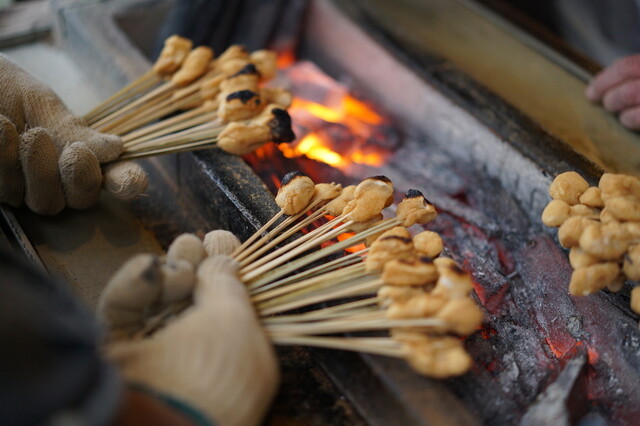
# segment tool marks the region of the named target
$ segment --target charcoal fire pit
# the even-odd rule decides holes
[[[539,215],[548,201],[547,187],[557,173],[576,169],[593,184],[603,171],[443,58],[405,43],[377,22],[358,1],[310,0],[297,50],[299,58],[311,61],[338,79],[351,81],[352,87],[386,110],[402,136],[383,166],[362,166],[338,170],[311,160],[270,159],[270,166],[313,170],[315,174],[347,184],[372,175],[386,174],[400,190],[419,188],[438,207],[439,217],[427,227],[442,234],[447,252],[474,275],[476,298],[486,313],[486,324],[468,339],[467,348],[476,362],[471,372],[454,380],[434,381],[418,376],[403,363],[375,356],[334,351],[298,348],[280,350],[284,374],[283,388],[269,420],[293,419],[308,424],[535,424],[632,424],[640,415],[640,335],[637,316],[628,309],[629,285],[619,294],[603,293],[580,299],[569,297],[567,290],[571,268],[553,233],[540,225]],[[47,268],[79,286],[88,274],[78,257],[93,256],[102,263],[117,263],[125,255],[103,255],[101,243],[91,244],[96,222],[103,227],[113,218],[121,234],[129,230],[154,250],[164,249],[174,236],[185,231],[203,232],[222,227],[245,239],[278,210],[268,189],[243,159],[216,150],[163,157],[142,162],[151,175],[149,196],[126,206],[107,200],[89,212],[66,212],[59,218],[40,218],[23,211],[5,213],[24,243],[25,250]],[[58,4],[58,31],[72,55],[92,77],[105,96],[146,70],[151,61],[140,52],[152,53],[150,33],[171,7],[171,2],[139,0]],[[56,243],[55,229],[78,230],[86,232],[67,244]],[[117,247],[131,247],[132,241],[115,237],[109,243]],[[247,158],[260,174],[258,159]]]

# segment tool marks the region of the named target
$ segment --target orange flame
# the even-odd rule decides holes
[[[340,167],[345,165],[348,161],[336,152],[325,146],[319,136],[315,133],[311,133],[303,138],[300,142],[296,144],[293,148],[287,144],[280,144],[278,147],[286,158],[293,158],[305,155],[309,158],[326,163],[335,167]]]
[[[349,95],[347,89],[315,67],[303,62],[299,62],[291,66],[291,61],[294,57],[291,52],[285,51],[279,55],[278,63],[279,67],[288,66],[284,71],[291,83],[305,93],[296,93],[291,105],[288,110],[292,118],[297,134],[302,135],[300,140],[290,144],[280,144],[278,147],[288,159],[304,156],[330,165],[337,168],[344,169],[353,163],[380,167],[385,162],[385,154],[382,149],[367,143],[377,130],[376,126],[385,125],[385,119],[367,104]],[[327,123],[339,124],[344,131],[342,140],[336,140],[336,134],[331,135]],[[310,95],[314,100],[302,98]],[[315,101],[320,97],[323,101]]]
[[[355,245],[344,250],[350,253],[355,253],[365,249],[366,245],[364,243],[360,243],[362,244]],[[345,232],[347,233],[340,234],[337,238],[338,241],[343,241],[355,235],[357,235],[353,232]]]

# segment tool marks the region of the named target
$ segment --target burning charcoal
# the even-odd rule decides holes
[[[580,203],[594,208],[604,208],[604,203],[601,196],[601,189],[598,187],[589,187],[579,198]]]
[[[628,235],[624,227],[616,223],[612,223],[605,225],[595,222],[584,228],[579,240],[579,245],[582,250],[591,255],[600,259],[607,260],[616,260],[625,253],[629,245]]]
[[[185,38],[175,35],[165,39],[164,46],[157,60],[153,66],[153,71],[160,75],[165,75],[173,73],[180,67],[184,60],[192,49],[192,42]]]
[[[325,209],[329,215],[334,216],[340,216],[346,205],[353,199],[356,187],[355,185],[351,185],[344,188],[338,197],[333,200],[326,205]]]
[[[542,213],[541,218],[544,225],[551,227],[558,227],[562,225],[571,215],[571,206],[563,200],[552,200],[545,208]]]
[[[385,264],[382,275],[382,279],[386,284],[394,286],[423,286],[435,283],[438,278],[438,273],[434,264],[427,258],[419,258],[410,260],[394,259]]]
[[[396,218],[403,220],[402,226],[409,227],[415,224],[425,224],[435,219],[437,215],[437,212],[435,208],[424,196],[420,191],[414,190],[409,190],[406,194],[402,202],[397,206],[396,213]]]
[[[441,238],[439,234],[435,232],[431,231],[423,231],[414,236],[413,239],[414,245],[417,251],[419,256],[423,256],[427,257],[432,258],[439,256],[443,249],[443,243]]]
[[[568,426],[577,422],[570,418],[578,412],[584,412],[588,403],[583,396],[585,392],[581,384],[584,386],[584,381],[579,378],[585,375],[586,356],[582,354],[569,361],[555,380],[538,398],[521,419],[520,426],[538,426],[545,425]],[[583,424],[605,424],[597,421],[591,423],[582,418],[578,423]]]
[[[294,171],[289,173],[282,178],[282,185],[276,196],[275,200],[286,215],[294,215],[300,213],[309,203],[315,193],[315,185],[311,179],[298,171]]]
[[[570,171],[558,175],[549,187],[549,195],[556,200],[562,200],[566,202],[570,205],[578,204],[580,195],[582,195],[589,187],[588,182],[577,173],[572,171]]]
[[[577,269],[573,271],[569,287],[570,293],[575,296],[585,296],[596,292],[606,287],[618,279],[620,272],[620,268],[618,264],[614,262],[608,262],[606,263],[599,263]]]
[[[213,51],[209,48],[204,46],[200,46],[190,52],[185,59],[183,64],[177,72],[171,77],[171,82],[177,86],[182,87],[194,81],[205,73],[213,57]]]
[[[630,196],[640,197],[640,180],[637,178],[632,176],[620,174],[605,173],[601,177],[598,185],[601,190],[601,198],[605,203],[612,198]]]

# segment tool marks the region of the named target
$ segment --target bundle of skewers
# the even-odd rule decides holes
[[[418,190],[409,190],[397,207],[393,218],[383,219],[382,211],[393,203],[393,183],[384,176],[369,177],[356,186],[344,187],[334,183],[316,183],[297,171],[284,176],[276,201],[282,210],[231,254],[240,264],[240,278],[245,284],[263,325],[274,343],[280,345],[303,345],[355,351],[406,359],[415,370],[430,377],[443,378],[463,374],[471,367],[472,361],[461,338],[477,330],[484,316],[471,296],[472,280],[451,258],[440,256],[444,244],[438,234],[431,231],[423,231],[412,237],[408,228],[430,222],[438,215],[435,208]],[[291,238],[318,220],[324,223],[297,238]],[[351,236],[340,241],[336,238],[346,233]],[[351,254],[338,256],[350,248]]]
[[[121,136],[124,142],[124,150],[119,160],[134,159],[157,155],[218,147],[227,152],[240,155],[248,153],[268,142],[289,142],[295,139],[287,110],[291,102],[291,95],[286,89],[266,87],[265,83],[276,74],[276,53],[268,50],[260,50],[250,53],[241,46],[233,45],[216,58],[211,48],[203,46],[193,48],[191,40],[172,35],[167,39],[159,57],[151,69],[115,94],[84,116],[86,123],[95,130]]]
[[[316,183],[297,171],[284,176],[276,198],[280,211],[242,244],[228,231],[212,231],[202,239],[192,234],[184,234],[175,239],[164,258],[150,257],[137,265],[134,258],[130,269],[125,265],[114,277],[106,292],[108,300],[117,300],[109,317],[114,318],[116,309],[122,309],[126,320],[114,336],[146,339],[192,305],[193,301],[189,295],[167,305],[161,304],[145,313],[144,327],[129,328],[131,277],[140,272],[138,265],[165,265],[168,279],[174,284],[181,279],[188,281],[168,293],[192,288],[196,267],[207,255],[230,254],[239,264],[239,278],[245,285],[258,317],[273,343],[279,345],[300,345],[354,351],[404,359],[419,373],[434,378],[446,378],[463,374],[471,368],[472,360],[464,347],[464,337],[475,331],[482,323],[483,315],[472,296],[472,278],[453,259],[442,255],[443,241],[437,233],[424,230],[412,236],[408,228],[430,222],[438,215],[435,208],[418,190],[409,190],[395,209],[395,217],[385,219],[382,211],[393,203],[393,183],[384,176],[371,177],[354,186],[343,187],[335,183]]]

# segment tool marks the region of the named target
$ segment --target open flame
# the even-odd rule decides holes
[[[351,95],[346,87],[324,73],[316,66],[310,62],[304,61],[292,62],[293,58],[285,52],[278,57],[284,82],[280,81],[276,84],[288,87],[295,97],[288,111],[292,118],[293,126],[298,139],[290,144],[279,144],[278,148],[286,158],[306,157],[345,171],[352,163],[377,167],[383,164],[390,151],[379,143],[391,133],[389,120],[384,117],[371,106]],[[263,158],[267,149],[263,148],[256,153]]]

